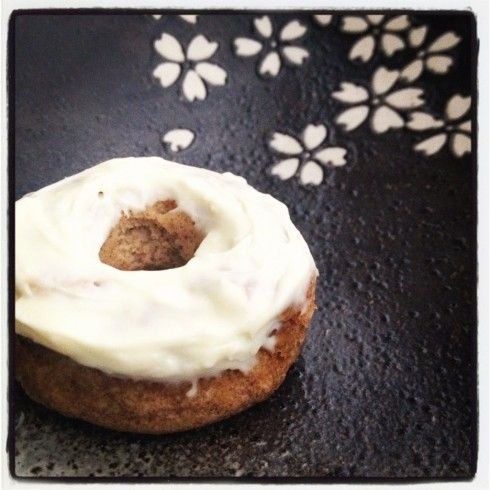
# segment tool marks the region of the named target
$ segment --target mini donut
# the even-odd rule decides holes
[[[160,434],[187,430],[221,420],[267,398],[278,388],[298,356],[315,308],[315,288],[318,272],[306,242],[291,221],[286,206],[269,195],[257,191],[242,178],[229,173],[222,174],[153,157],[113,159],[27,195],[16,202],[15,214],[16,322],[15,376],[29,396],[38,402],[66,416],[120,431]]]

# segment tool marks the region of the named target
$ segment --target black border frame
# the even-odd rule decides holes
[[[414,483],[472,481],[477,472],[478,446],[479,397],[478,392],[478,333],[479,329],[478,306],[478,217],[478,117],[478,64],[479,42],[477,35],[477,17],[470,9],[464,10],[450,9],[442,10],[392,9],[302,9],[298,8],[284,9],[248,10],[241,8],[231,9],[197,9],[105,8],[17,9],[11,12],[8,23],[7,42],[7,115],[8,119],[7,172],[7,184],[8,290],[7,324],[8,328],[8,427],[6,447],[10,475],[15,481],[87,483],[276,483],[303,484],[336,483],[407,484]],[[299,12],[303,14],[315,14],[322,13],[338,15],[361,12],[365,14],[397,14],[401,13],[439,15],[463,15],[471,18],[471,94],[474,101],[472,115],[472,149],[473,185],[476,191],[472,201],[473,234],[470,238],[474,253],[472,264],[476,273],[476,282],[473,296],[476,327],[470,334],[470,339],[474,364],[471,383],[473,417],[470,437],[471,455],[471,477],[403,477],[366,477],[346,478],[326,476],[322,477],[177,477],[69,477],[55,476],[51,477],[19,476],[15,473],[15,383],[14,379],[15,365],[15,217],[14,209],[15,183],[15,21],[17,17],[25,15],[85,15],[171,14],[273,14]]]

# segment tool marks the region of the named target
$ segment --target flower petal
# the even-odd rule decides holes
[[[341,31],[352,33],[356,33],[365,32],[368,28],[368,24],[364,18],[356,16],[344,16],[342,19]]]
[[[374,72],[372,80],[372,88],[375,94],[378,95],[384,94],[390,90],[398,79],[401,73],[397,70],[389,70],[382,66]]]
[[[314,157],[320,161],[325,164],[329,164],[335,166],[342,166],[346,164],[346,160],[345,157],[347,153],[347,149],[340,147],[329,147],[315,153]]]
[[[262,75],[268,74],[273,77],[277,76],[279,72],[281,67],[281,63],[280,58],[277,52],[273,51],[268,53],[262,61],[259,68],[259,73]]]
[[[439,151],[447,141],[447,134],[441,133],[430,137],[422,141],[414,146],[415,151],[423,153],[427,156],[433,155]]]
[[[291,158],[279,162],[274,165],[271,169],[272,175],[275,175],[284,180],[291,178],[296,172],[298,168],[299,164],[299,158]]]
[[[453,63],[452,57],[445,55],[433,55],[428,57],[426,61],[426,65],[428,70],[434,73],[443,74],[447,73],[449,69]]]
[[[217,85],[221,86],[226,84],[227,74],[225,70],[219,66],[215,64],[207,62],[201,62],[196,65],[195,69],[198,74],[207,82],[212,85]]]
[[[187,59],[194,61],[200,61],[208,59],[215,53],[219,46],[218,42],[210,42],[204,35],[200,34],[192,39],[188,47],[187,52]]]
[[[316,148],[324,141],[327,135],[327,128],[322,124],[317,125],[309,124],[303,132],[302,137],[305,147],[309,150]]]
[[[405,43],[402,38],[397,35],[389,33],[384,33],[381,38],[381,46],[384,52],[387,56],[391,56],[397,51],[401,50],[405,47]]]
[[[244,38],[236,38],[234,40],[235,54],[239,56],[252,56],[257,54],[262,48],[262,44],[254,39]]]
[[[437,38],[429,47],[427,51],[430,53],[442,52],[447,51],[457,45],[461,41],[461,37],[460,37],[453,32],[449,31]]]
[[[468,121],[463,122],[460,124],[458,126],[459,129],[466,132],[471,132],[471,120],[466,120]]]
[[[254,19],[254,25],[258,33],[261,35],[265,38],[270,38],[273,32],[273,29],[271,21],[269,16],[265,15],[263,17],[257,18]]]
[[[373,131],[377,133],[383,133],[393,128],[400,128],[404,126],[404,122],[400,115],[395,111],[387,106],[383,105],[375,109],[371,120],[372,126]]]
[[[291,155],[297,155],[302,153],[303,149],[301,145],[298,140],[291,136],[283,133],[275,132],[269,142],[269,146],[274,150],[280,153]]]
[[[390,31],[398,32],[407,29],[410,25],[408,18],[408,15],[404,14],[395,17],[387,21],[384,25],[384,29]]]
[[[313,18],[315,22],[321,26],[325,26],[330,24],[332,20],[333,16],[332,15],[322,14],[316,14],[318,15],[313,15]]]
[[[366,105],[360,105],[348,109],[339,114],[336,119],[335,122],[343,127],[346,131],[350,131],[356,128],[362,124],[367,117],[369,113],[369,107]]]
[[[171,86],[177,80],[179,76],[181,71],[181,67],[178,63],[170,62],[165,62],[157,66],[153,72],[153,76],[159,79],[161,85],[165,88]]]
[[[412,82],[416,80],[422,74],[424,65],[423,61],[420,59],[415,59],[410,63],[403,68],[400,74],[400,79],[406,82]]]
[[[186,74],[184,78],[183,85],[183,92],[186,99],[190,101],[199,100],[204,100],[207,95],[206,88],[201,78],[195,71],[191,69]]]
[[[185,62],[185,58],[183,50],[181,45],[177,39],[171,35],[163,32],[160,38],[154,42],[154,46],[156,50],[162,57],[171,61],[178,62]]]
[[[180,15],[180,18],[191,24],[196,24],[197,20],[197,14],[188,14],[186,15]]]
[[[352,60],[359,59],[365,62],[369,60],[372,56],[374,52],[375,45],[375,41],[374,37],[370,35],[366,35],[354,43],[349,53],[349,59]]]
[[[426,37],[428,30],[427,26],[424,25],[410,29],[408,36],[409,45],[414,48],[420,47],[424,41]]]
[[[187,129],[179,129],[181,128],[169,131],[163,136],[162,141],[170,147],[171,151],[175,152],[183,150],[187,148],[191,145],[194,140],[195,136],[193,132]]]
[[[470,153],[472,148],[471,141],[470,137],[468,135],[460,133],[455,133],[451,139],[450,145],[453,152],[457,157],[460,157],[467,153]]]
[[[416,131],[422,131],[433,128],[439,128],[444,126],[444,121],[435,118],[430,114],[419,111],[414,111],[409,114],[409,120],[406,125],[410,129]]]
[[[375,15],[371,14],[366,16],[368,20],[371,25],[379,25],[383,20],[385,16],[386,15],[381,15],[377,14]]]
[[[309,57],[309,52],[305,49],[301,47],[295,46],[287,46],[282,48],[282,52],[285,58],[289,61],[294,64],[299,65],[303,64],[304,60]]]
[[[303,36],[307,32],[307,28],[297,20],[293,20],[284,26],[281,31],[279,36],[282,41],[288,41],[297,39]]]
[[[425,103],[423,97],[424,93],[422,89],[416,88],[406,88],[394,92],[388,95],[385,99],[387,103],[394,107],[398,109],[410,109],[414,108],[419,107]]]
[[[340,86],[341,88],[340,90],[332,93],[331,95],[336,99],[346,103],[351,104],[362,102],[368,100],[369,96],[368,91],[364,87],[348,82],[341,82]]]
[[[316,162],[312,161],[308,161],[302,168],[300,173],[300,177],[301,183],[306,185],[309,184],[318,185],[322,182],[323,178],[323,169]]]
[[[471,96],[463,97],[457,94],[448,101],[445,111],[447,118],[451,120],[457,120],[469,111],[471,104]]]

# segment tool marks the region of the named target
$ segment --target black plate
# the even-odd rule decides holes
[[[186,433],[157,437],[118,434],[64,418],[32,402],[14,385],[15,447],[11,466],[18,477],[143,476],[147,477],[468,478],[475,473],[476,454],[476,160],[467,125],[460,124],[475,117],[475,19],[468,13],[408,14],[408,18],[392,20],[404,13],[388,12],[384,19],[366,18],[366,14],[338,13],[320,23],[309,13],[269,14],[276,36],[286,24],[296,19],[307,30],[288,43],[259,36],[253,20],[266,14],[200,14],[195,24],[168,13],[158,20],[148,13],[28,13],[17,14],[11,21],[11,175],[16,197],[115,156],[159,155],[188,164],[241,174],[254,186],[286,202],[292,218],[309,243],[320,271],[316,313],[303,353],[278,392],[267,401],[224,422]],[[227,72],[225,85],[208,85],[205,99],[189,102],[182,91],[183,76],[165,89],[151,73],[163,60],[152,45],[162,32],[170,33],[185,47],[199,33],[220,46],[209,59]],[[327,127],[328,134],[318,148],[338,148],[322,155],[326,165],[303,150],[299,157],[304,165],[310,157],[316,160],[302,176],[319,184],[303,183],[298,175],[282,181],[272,170],[274,163],[286,159],[269,145],[275,131],[299,137],[308,124]],[[259,69],[266,52],[288,44],[307,50],[280,51],[283,63],[277,76],[262,76]],[[176,127],[192,130],[195,139],[188,148],[174,153],[161,137]],[[243,37],[258,39],[263,49],[253,57],[238,56],[234,39]],[[377,72],[378,79],[393,81],[393,87],[375,95],[371,76]],[[341,126],[363,111],[370,114],[360,126],[349,131]],[[294,23],[284,34],[296,35],[305,30]],[[366,34],[375,40],[372,57],[368,39],[352,48]],[[413,80],[406,79],[420,65],[423,72]],[[347,108],[362,105],[368,108],[346,113]],[[194,65],[187,61],[181,65],[186,72]],[[358,51],[366,60],[349,58]],[[419,65],[403,71],[413,60]],[[282,166],[282,176],[292,166]]]

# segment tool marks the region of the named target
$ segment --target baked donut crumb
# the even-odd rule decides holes
[[[142,212],[122,214],[119,221],[112,230],[99,251],[99,258],[104,263],[123,271],[142,270],[162,270],[180,267],[186,264],[193,256],[204,237],[202,233],[187,213],[177,210],[177,203],[171,199],[157,202]]]

